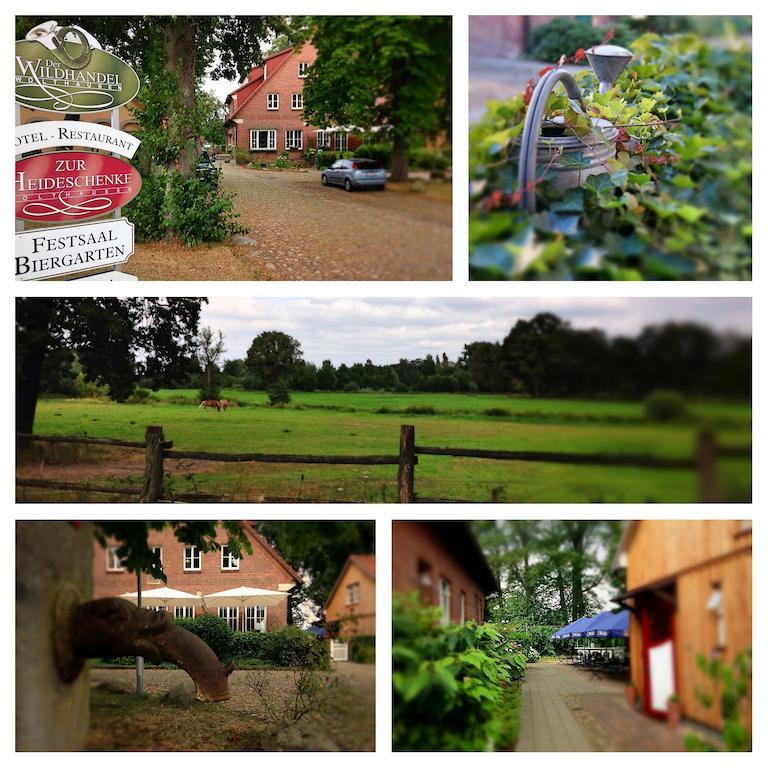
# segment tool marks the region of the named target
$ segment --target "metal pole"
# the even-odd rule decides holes
[[[116,130],[120,130],[120,108],[118,107],[111,110],[111,127]],[[121,218],[121,208],[116,208],[112,213],[112,218],[117,219]],[[122,272],[123,264],[118,264],[113,266],[111,271]],[[119,153],[113,153],[112,157],[119,157]]]
[[[140,656],[136,656],[136,696],[144,696],[144,659]],[[137,605],[140,610],[141,608],[141,572],[140,568],[137,572]]]

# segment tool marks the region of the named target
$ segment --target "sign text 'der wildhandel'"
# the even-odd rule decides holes
[[[133,252],[133,224],[124,218],[57,228],[26,231],[16,235],[16,278],[22,280],[47,278],[125,263]]]

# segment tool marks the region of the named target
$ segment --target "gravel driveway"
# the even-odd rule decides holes
[[[262,279],[281,280],[451,280],[451,205],[426,198],[420,193],[393,190],[346,192],[341,188],[320,186],[319,171],[259,171],[224,163],[224,188],[236,194],[236,209],[240,214],[240,223],[248,229],[248,236],[236,238],[234,249],[238,257],[248,259]]]

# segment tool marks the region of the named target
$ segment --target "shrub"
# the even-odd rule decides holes
[[[443,172],[449,168],[451,164],[451,156],[443,151],[424,148],[414,148],[409,151],[409,162],[412,167],[418,169]]]
[[[130,404],[145,404],[158,400],[148,389],[137,387],[131,395],[127,398],[126,402]]]
[[[287,386],[284,381],[280,380],[274,384],[267,390],[268,400],[268,405],[271,407],[276,407],[286,405],[290,403],[291,397]]]
[[[359,663],[370,664],[375,663],[375,635],[355,635],[348,638],[349,646],[349,655],[350,661]]]
[[[277,157],[274,162],[274,167],[284,169],[289,167],[290,157],[288,150],[283,150]]]
[[[388,170],[391,166],[392,154],[393,148],[391,143],[371,144],[366,143],[361,145],[356,149],[355,154],[359,157],[368,158],[377,162]]]
[[[164,173],[143,176],[141,189],[138,196],[123,208],[122,212],[134,225],[135,238],[137,242],[152,242],[164,238],[166,227],[163,214],[166,186],[166,178]]]
[[[484,415],[492,417],[506,417],[511,415],[511,413],[508,409],[495,407],[484,410],[483,413]]]
[[[315,160],[317,169],[322,169],[330,167],[336,160],[337,156],[335,152],[321,150],[317,152]]]
[[[233,630],[225,620],[213,614],[204,613],[192,620],[176,620],[176,623],[201,638],[214,652],[220,660],[227,658],[231,655],[235,634]]]
[[[506,721],[506,705],[518,679],[525,673],[525,655],[508,651],[498,630],[491,625],[466,624],[445,626],[441,624],[439,609],[421,607],[415,598],[396,598],[393,611],[393,745],[395,750],[458,751],[483,751],[494,745],[502,747],[511,746],[504,741],[516,729]]]
[[[538,661],[541,655],[534,647],[529,647],[526,651],[526,659],[528,663],[534,663]]]
[[[279,667],[322,669],[328,668],[330,662],[328,646],[325,641],[306,631],[292,625],[276,632],[263,632],[235,633],[232,640],[231,655],[236,658],[260,663],[264,665]]]
[[[246,165],[250,163],[251,158],[249,152],[238,148],[239,149],[235,149],[234,155],[236,163],[240,165]]]
[[[350,380],[344,385],[343,392],[356,392],[360,391],[360,386],[355,380]]]
[[[628,46],[634,35],[628,26],[620,23],[607,26],[593,26],[587,21],[566,17],[561,17],[535,28],[532,33],[532,47],[528,57],[547,62],[557,62],[562,55],[571,56],[580,48],[586,49],[601,42],[611,28],[616,32],[610,43],[621,46]]]
[[[84,398],[105,399],[109,397],[109,389],[108,385],[102,384],[91,380],[87,380],[83,372],[79,371],[72,387],[74,396],[80,398]]]
[[[651,421],[662,422],[675,420],[683,418],[687,412],[687,407],[683,396],[678,392],[670,390],[656,390],[647,396],[644,402],[644,407],[646,418]]]

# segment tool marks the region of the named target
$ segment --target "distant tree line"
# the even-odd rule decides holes
[[[353,392],[361,390],[412,392],[503,393],[541,397],[640,398],[657,389],[675,390],[688,395],[708,395],[744,399],[751,395],[751,338],[735,334],[718,334],[706,326],[691,322],[671,322],[647,326],[634,336],[610,336],[598,329],[580,330],[552,313],[541,313],[528,320],[518,320],[501,342],[475,341],[466,344],[458,359],[452,360],[445,353],[415,358],[403,358],[392,364],[376,364],[369,360],[348,365],[325,360],[319,365],[304,360],[300,342],[284,332],[266,331],[255,337],[244,359],[219,360],[223,345],[211,354],[211,338],[205,347],[205,332],[222,342],[209,328],[199,332],[197,352],[169,366],[149,353],[137,368],[136,384],[148,388],[199,388],[203,396],[216,397],[222,388],[269,391],[282,387],[293,390]],[[51,349],[42,371],[41,391],[73,395],[78,386],[78,359],[69,346]]]

